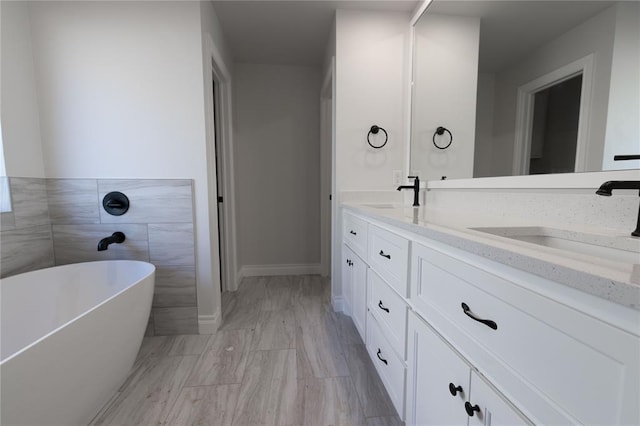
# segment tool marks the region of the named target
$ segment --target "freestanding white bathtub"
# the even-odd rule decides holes
[[[1,314],[1,352],[0,371],[1,403],[0,422],[3,426],[24,425],[86,425],[123,382],[134,362],[144,334],[150,311],[155,279],[155,268],[152,264],[136,261],[102,261],[61,266],[26,273],[0,280]]]

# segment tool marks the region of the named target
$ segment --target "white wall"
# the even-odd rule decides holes
[[[321,74],[319,67],[305,67],[236,63],[234,67],[234,117],[236,157],[236,194],[238,257],[239,269],[267,265],[271,267],[286,265],[311,266],[317,269],[320,261],[320,207],[319,203],[320,177],[320,113],[319,109]]]
[[[336,56],[336,20],[334,14],[334,19],[332,25],[329,35],[327,45],[325,51],[322,67],[323,72],[325,76],[327,72],[332,63],[332,59]]]
[[[218,279],[212,270],[207,198],[207,176],[204,113],[203,59],[200,4],[196,2],[40,2],[31,4],[32,31],[37,83],[39,96],[45,176],[53,178],[93,177],[98,178],[194,178],[197,273],[199,315],[219,315]]]
[[[620,154],[640,154],[640,6],[639,2],[621,2],[616,5],[616,24],[613,53],[605,145],[602,166],[602,170],[640,168],[640,161],[613,161],[613,156]]]
[[[436,180],[445,175],[449,178],[467,178],[473,176],[478,69],[480,18],[430,14],[426,13],[415,25],[415,38],[414,89],[412,118],[411,171],[416,171],[423,180]],[[436,147],[433,142],[433,134],[440,125],[452,132],[453,140],[450,146],[443,150]],[[441,136],[436,137],[436,142],[441,146],[445,146],[451,139],[446,132]]]
[[[409,13],[372,11],[338,10],[336,16],[336,183],[337,191],[394,189],[392,177],[394,170],[405,170],[404,164],[407,135],[405,131],[408,93],[406,79],[409,63]],[[372,149],[366,142],[367,133],[373,124],[384,127],[389,136],[388,144],[383,149]]]
[[[29,2],[1,2],[1,63],[1,110],[2,132],[7,175],[15,177],[45,177],[40,130],[40,119],[38,111],[38,101],[35,82],[30,20],[29,19]]]
[[[202,30],[204,34],[209,34],[214,42],[221,55],[223,61],[229,72],[233,75],[233,58],[227,46],[225,37],[220,23],[211,0],[204,0],[200,2],[201,12],[201,18]]]
[[[588,129],[588,150],[586,171],[596,171],[601,169],[608,105],[616,7],[611,7],[537,50],[522,61],[496,74],[495,108],[494,113],[493,176],[511,175],[513,170],[513,149],[515,134],[517,88],[540,77],[588,55],[594,53],[594,82],[592,94],[592,106]]]
[[[494,109],[495,74],[491,73],[478,73],[478,79],[475,140],[474,154],[473,177],[483,177],[492,176],[492,156]]]
[[[342,191],[358,191],[395,190],[393,183],[393,170],[404,171],[407,145],[406,118],[408,114],[408,80],[410,61],[410,14],[374,11],[337,10],[336,17],[336,146],[335,150],[336,162],[335,170],[336,188],[335,201],[340,204]],[[341,272],[341,223],[338,218],[333,234],[333,248],[334,258],[332,274],[332,295],[334,306],[339,309],[342,295]],[[383,149],[373,149],[367,144],[366,137],[370,127],[375,124],[385,128],[389,135],[388,143]]]

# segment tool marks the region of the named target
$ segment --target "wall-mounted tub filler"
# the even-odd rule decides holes
[[[113,233],[110,237],[106,237],[99,241],[97,248],[98,251],[102,251],[107,250],[109,245],[115,243],[119,244],[125,241],[126,237],[124,233],[118,231]]]

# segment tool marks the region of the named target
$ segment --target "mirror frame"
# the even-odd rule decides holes
[[[622,170],[611,170],[592,172],[580,172],[552,174],[505,176],[423,181],[424,188],[429,189],[573,189],[588,189],[597,188],[604,182],[608,180],[640,180],[640,169],[624,169]],[[409,177],[411,168],[411,145],[412,113],[414,93],[413,86],[415,25],[426,11],[433,0],[423,0],[415,10],[410,22],[410,40],[409,44],[410,56],[410,64],[408,74],[408,113],[406,129],[405,175]]]

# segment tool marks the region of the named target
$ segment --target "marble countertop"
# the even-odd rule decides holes
[[[630,263],[609,261],[584,254],[575,253],[478,231],[471,228],[492,227],[529,227],[537,225],[514,218],[509,220],[470,215],[466,212],[458,212],[444,211],[426,207],[415,208],[396,204],[365,204],[343,203],[342,207],[354,212],[422,236],[519,269],[636,310],[640,310],[640,255],[637,263]],[[555,228],[589,234],[624,239],[625,243],[640,247],[640,242],[623,232],[582,227],[578,228],[558,224]]]

